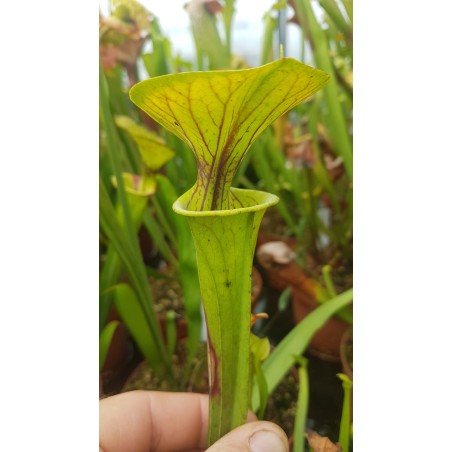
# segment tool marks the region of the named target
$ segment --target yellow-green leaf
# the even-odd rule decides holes
[[[251,353],[257,357],[260,361],[264,361],[270,353],[270,343],[268,337],[261,338],[251,333],[250,338],[250,343]]]
[[[131,100],[153,118],[188,144],[195,154],[198,162],[198,178],[191,190],[190,200],[186,208],[190,210],[211,210],[228,209],[234,206],[234,199],[229,189],[234,175],[247,150],[260,133],[280,116],[311,96],[328,82],[329,75],[288,57],[257,68],[238,70],[178,73],[149,79],[136,84],[130,91]]]
[[[130,194],[147,197],[155,193],[156,189],[156,182],[155,177],[151,175],[145,176],[141,176],[129,173],[122,173],[125,191]],[[115,176],[112,176],[111,180],[114,187],[117,188],[117,181]]]
[[[168,147],[163,139],[155,133],[145,127],[138,124],[130,118],[126,116],[116,116],[115,121],[116,125],[126,131],[136,143],[142,158],[146,166],[152,171],[156,171],[162,167],[169,160],[174,157],[175,152],[169,147]]]
[[[118,321],[111,321],[104,327],[100,335],[99,342],[99,370],[102,371],[105,362],[110,346],[114,334],[119,323]]]

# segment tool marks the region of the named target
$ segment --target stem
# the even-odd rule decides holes
[[[340,426],[339,439],[339,444],[341,445],[342,451],[346,452],[349,450],[350,430],[351,415],[350,411],[351,399],[351,395],[352,381],[344,374],[336,374],[342,380],[342,384],[344,392],[344,396],[342,413]]]
[[[308,360],[303,357],[296,357],[295,361],[299,364],[298,372],[299,380],[299,389],[294,427],[294,441],[293,452],[304,452],[305,448],[305,440],[304,433],[306,428],[306,424],[309,402],[309,378],[307,369],[308,365]]]
[[[332,280],[331,273],[331,267],[330,265],[326,265],[322,267],[322,273],[329,298],[334,298],[337,294]]]

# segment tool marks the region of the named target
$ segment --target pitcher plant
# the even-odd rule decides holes
[[[279,117],[310,97],[328,82],[330,75],[289,58],[283,58],[265,65],[249,69],[182,73],[161,76],[140,82],[130,89],[130,98],[134,103],[157,122],[188,144],[195,154],[198,172],[195,184],[174,203],[173,210],[188,219],[195,244],[202,301],[206,319],[208,343],[210,400],[209,431],[209,444],[213,443],[226,433],[245,422],[250,403],[251,373],[252,365],[250,357],[251,313],[251,275],[254,252],[259,226],[266,209],[278,203],[278,196],[265,192],[231,187],[234,175],[255,138]]]

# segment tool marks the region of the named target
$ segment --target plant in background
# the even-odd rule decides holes
[[[128,200],[128,195],[121,165],[122,148],[111,110],[108,85],[104,72],[101,68],[99,85],[101,122],[105,131],[108,162],[116,179],[117,193],[117,208],[112,200],[104,180],[100,176],[100,223],[102,232],[108,240],[108,246],[111,250],[107,268],[102,265],[100,291],[101,302],[100,321],[105,320],[108,309],[104,307],[109,303],[109,297],[105,292],[118,277],[118,268],[121,264],[136,295],[141,314],[152,339],[152,347],[148,349],[147,354],[150,364],[159,375],[168,374],[171,380],[173,375],[170,359],[165,349],[164,342],[153,307],[153,300],[138,242],[136,226],[137,221]],[[122,264],[115,258],[116,253]],[[122,210],[118,216],[118,208]]]
[[[124,171],[121,175],[126,193],[126,201],[131,213],[131,220],[136,234],[143,223],[143,216],[150,197],[155,194],[157,186],[155,172],[174,156],[174,151],[168,147],[161,138],[147,129],[137,124],[130,118],[123,116],[117,116],[115,122],[117,126],[127,131],[137,143],[143,163],[140,175]],[[100,310],[100,316],[101,324],[105,320],[110,308],[111,293],[103,293],[113,285],[118,279],[122,269],[121,262],[114,248],[109,247],[100,276],[101,303]],[[161,252],[170,262],[174,262],[175,258],[167,247],[164,239],[155,241]],[[124,225],[124,213],[122,205],[117,205],[117,214],[119,222]],[[118,187],[117,177],[112,175],[112,186]],[[154,237],[159,229],[155,228]]]
[[[351,392],[353,383],[347,375],[340,373],[336,375],[342,381],[342,385],[344,393],[343,405],[342,412],[339,437],[339,442],[341,446],[343,451],[349,450],[349,444],[351,436],[352,429],[351,418]]]
[[[184,297],[184,306],[188,327],[188,354],[186,379],[189,373],[190,358],[194,356],[200,340],[202,323],[199,289],[194,249],[187,222],[166,208],[178,197],[169,179],[157,173],[174,156],[174,152],[160,136],[126,116],[117,116],[114,120],[110,109],[108,84],[101,69],[101,117],[106,133],[109,162],[114,174],[112,181],[117,190],[111,197],[116,199],[116,207],[110,198],[107,187],[101,177],[101,228],[108,242],[108,247],[102,264],[100,278],[100,310],[102,357],[106,354],[113,332],[114,323],[105,330],[105,324],[113,299],[117,310],[143,355],[158,375],[167,377],[169,387],[183,389],[184,381],[175,381],[170,357],[172,350],[165,348],[162,333],[154,312],[154,303],[147,276],[148,268],[144,263],[137,240],[138,230],[143,226],[147,229],[160,255],[175,272],[181,284]],[[120,160],[125,157],[123,141],[119,139],[119,131],[123,131],[137,148],[141,163],[138,174],[122,171]],[[126,274],[128,282],[119,284]],[[174,323],[174,319],[168,318],[168,326]]]
[[[266,209],[277,203],[278,198],[270,193],[231,188],[234,176],[249,147],[264,130],[280,116],[311,96],[328,82],[329,75],[291,59],[282,59],[258,68],[242,70],[184,73],[158,77],[138,83],[130,91],[131,100],[153,118],[188,144],[196,156],[198,171],[196,183],[177,200],[174,206],[175,211],[188,219],[196,247],[200,285],[208,332],[210,399],[209,444],[244,422],[250,402],[250,356],[251,268],[259,225]]]
[[[300,26],[302,39],[302,52],[305,56],[309,52],[316,66],[331,75],[331,83],[320,93],[316,97],[310,109],[306,111],[308,120],[295,122],[292,131],[292,152],[296,150],[297,130],[299,139],[304,138],[304,159],[301,153],[301,161],[307,174],[311,173],[311,199],[318,212],[322,211],[325,215],[307,223],[317,224],[317,232],[313,238],[319,242],[319,233],[325,237],[323,247],[317,255],[317,261],[322,265],[330,264],[333,276],[342,287],[348,287],[351,283],[346,272],[351,273],[352,251],[352,203],[353,173],[352,150],[352,106],[353,96],[352,73],[353,58],[352,45],[352,15],[351,0],[321,0],[316,11],[311,1],[305,0],[290,0],[295,13],[291,21]],[[305,158],[311,153],[311,162]],[[309,248],[315,251],[315,243]]]
[[[292,307],[298,306],[301,291],[314,305],[323,303],[335,295],[352,287],[352,222],[353,218],[352,185],[352,29],[349,2],[321,0],[317,6],[307,0],[277,1],[265,16],[265,30],[261,62],[266,62],[274,59],[274,37],[279,30],[280,40],[286,25],[285,12],[290,4],[295,14],[289,21],[301,27],[301,61],[312,64],[331,75],[331,82],[309,100],[281,117],[256,140],[249,155],[236,176],[236,184],[248,188],[270,191],[280,197],[280,202],[270,211],[262,229],[261,241],[285,241],[295,252],[286,268],[279,262],[261,262],[259,249],[257,259],[268,275],[274,280],[277,272],[281,290],[287,286],[292,288]],[[336,315],[347,324],[352,323],[352,309],[349,307]],[[339,358],[339,340],[337,344],[337,358]]]
[[[257,413],[264,413],[268,398],[282,381],[293,366],[298,366],[299,386],[299,391],[294,429],[294,452],[304,451],[304,434],[306,426],[307,410],[309,403],[309,393],[307,369],[307,359],[301,356],[306,350],[314,334],[335,314],[350,305],[353,299],[353,289],[349,289],[332,298],[317,308],[292,329],[276,346],[268,355],[263,357],[263,363],[258,363],[259,370],[253,383],[251,397],[251,409]],[[344,400],[344,410],[342,418],[345,422],[349,421],[349,412],[345,408],[349,402]],[[340,432],[345,432],[347,428],[343,427]]]
[[[188,337],[187,342],[188,356],[186,378],[189,374],[190,360],[197,350],[201,335],[202,323],[199,288],[194,246],[186,219],[179,217],[169,208],[181,192],[193,183],[196,173],[195,160],[185,144],[172,135],[165,136],[154,121],[131,103],[128,97],[128,87],[139,79],[139,61],[141,57],[145,67],[153,75],[160,75],[172,71],[177,64],[185,64],[178,58],[170,58],[170,42],[162,36],[157,18],[135,0],[117,0],[110,3],[111,13],[109,17],[100,16],[100,118],[101,246],[100,305],[100,365],[101,369],[118,322],[106,323],[113,301],[117,310],[142,353],[156,372],[168,377],[169,387],[182,389],[185,382],[173,380],[170,360],[171,350],[165,350],[162,333],[154,314],[154,301],[149,287],[148,274],[162,277],[162,273],[144,263],[137,238],[139,232],[147,231],[152,240],[154,249],[169,268],[172,278],[177,279],[182,288],[184,316],[187,321]],[[167,341],[175,341],[170,337],[174,320],[170,312],[167,316]],[[147,40],[152,41],[152,52],[143,54],[144,45]]]

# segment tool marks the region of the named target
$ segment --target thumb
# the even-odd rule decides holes
[[[255,421],[243,425],[233,430],[221,438],[205,451],[208,452],[289,452],[289,443],[286,435],[280,427],[273,423],[265,421]]]

